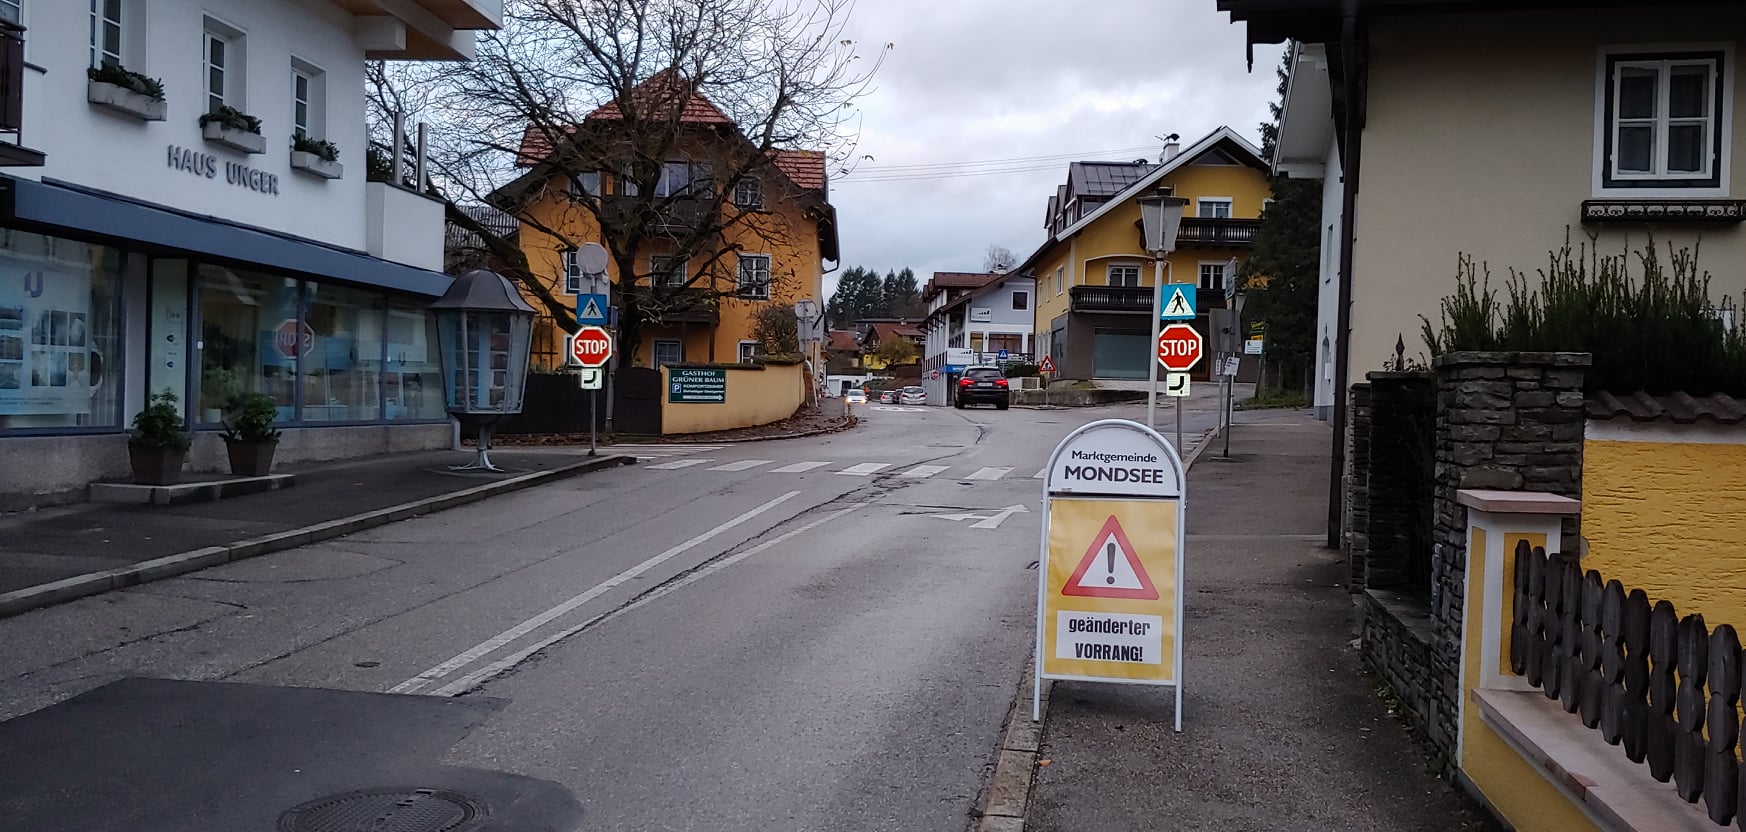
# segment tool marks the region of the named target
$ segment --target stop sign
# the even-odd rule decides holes
[[[300,322],[294,318],[286,318],[275,329],[273,338],[275,350],[284,358],[293,359],[309,352],[313,349],[315,335],[312,328],[305,322]]]
[[[1170,372],[1186,372],[1199,363],[1203,356],[1203,337],[1192,326],[1182,323],[1174,323],[1162,328],[1157,344],[1158,362]]]
[[[584,326],[571,336],[569,343],[571,357],[574,362],[585,368],[598,368],[604,366],[613,355],[613,346],[610,334],[604,329],[598,326]]]

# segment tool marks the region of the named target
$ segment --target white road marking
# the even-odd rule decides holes
[[[891,466],[889,463],[860,463],[843,470],[834,472],[839,475],[858,476],[869,476]]]
[[[980,521],[972,524],[970,528],[983,529],[997,529],[1006,518],[1015,513],[1028,513],[1028,509],[1021,505],[1012,505],[986,514],[974,512],[968,512],[934,515],[929,517],[956,522],[972,519]]]
[[[727,463],[709,468],[710,471],[742,471],[772,462],[772,460],[755,460],[744,460]]]
[[[1044,479],[1047,473],[1047,467],[1045,467],[1040,469],[1030,477],[1033,479]]]
[[[720,451],[727,446],[696,445],[690,444],[649,444],[632,443],[628,444],[601,445],[599,451],[637,456],[639,458],[662,458]]]
[[[803,461],[773,469],[768,473],[803,473],[824,466],[829,465],[830,461]]]
[[[389,693],[414,693],[569,612],[679,555],[803,493],[799,491],[790,491],[668,549],[510,628],[391,688]]]
[[[701,458],[687,458],[654,465],[646,466],[647,470],[674,470],[713,462],[713,459]]]
[[[546,648],[614,616],[625,613],[703,579],[808,531],[836,520],[867,505],[867,503],[856,503],[815,520],[747,550],[712,563],[677,580],[657,588],[620,608],[602,613],[483,667],[432,692],[436,696],[459,696],[522,662]]]
[[[905,478],[927,478],[946,470],[949,466],[931,465],[918,465],[913,468],[899,475]]]
[[[1013,470],[1011,467],[984,467],[967,477],[968,480],[997,480]]]

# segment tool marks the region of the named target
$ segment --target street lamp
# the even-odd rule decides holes
[[[1168,263],[1167,255],[1175,249],[1180,222],[1189,200],[1173,196],[1168,188],[1160,189],[1137,200],[1140,205],[1143,247],[1153,256],[1155,266],[1154,293],[1151,317],[1151,336],[1148,349],[1149,380],[1148,393],[1148,427],[1155,427],[1156,391],[1158,360],[1156,354],[1162,308],[1163,276]],[[1178,422],[1177,451],[1181,453],[1180,420],[1180,402],[1177,406]]]
[[[447,411],[463,425],[473,426],[477,432],[476,460],[455,470],[502,471],[491,463],[488,455],[492,430],[501,418],[521,412],[530,352],[530,338],[534,311],[505,277],[493,272],[474,269],[457,277],[446,293],[429,307],[436,319],[439,351],[443,369],[443,384]]]

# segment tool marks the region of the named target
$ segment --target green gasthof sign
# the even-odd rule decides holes
[[[705,368],[670,368],[669,373],[668,403],[725,403],[726,393],[726,370]]]

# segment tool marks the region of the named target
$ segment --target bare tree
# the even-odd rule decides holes
[[[735,253],[794,242],[834,216],[824,198],[822,174],[851,158],[858,125],[854,102],[871,91],[870,81],[890,45],[866,61],[842,34],[852,0],[506,0],[502,30],[479,34],[475,60],[463,64],[379,64],[370,74],[373,146],[382,154],[402,153],[387,138],[393,112],[434,124],[430,154],[448,221],[471,233],[480,259],[502,265],[561,327],[574,329],[574,312],[559,294],[561,252],[599,241],[615,265],[622,343],[634,355],[642,330],[665,314],[741,295]],[[494,228],[463,208],[489,203],[518,220],[519,236]],[[684,273],[649,274],[650,252],[690,265]],[[761,191],[763,210],[736,205],[736,190],[742,198]],[[777,287],[797,277],[791,272],[768,277]],[[779,293],[753,286],[749,294]]]
[[[1018,265],[1019,261],[1009,248],[996,244],[990,244],[986,250],[983,265],[983,271],[987,273],[1010,270]]]

